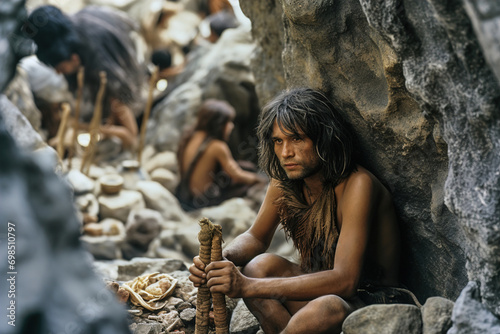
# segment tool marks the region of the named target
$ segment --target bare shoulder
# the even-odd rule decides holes
[[[357,170],[352,173],[345,182],[343,193],[346,195],[356,195],[360,192],[365,193],[372,193],[378,191],[382,185],[374,175],[370,172],[361,166],[357,166]]]
[[[207,151],[209,154],[217,156],[230,154],[230,150],[228,144],[224,141],[216,139],[215,139],[210,142],[210,143],[207,148]]]

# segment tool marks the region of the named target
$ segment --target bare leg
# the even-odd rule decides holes
[[[357,298],[348,302],[337,296],[333,295],[327,295],[314,299],[292,316],[286,327],[280,334],[309,333],[341,333],[342,329],[342,324],[346,317],[351,313],[364,305],[362,301]]]
[[[248,308],[257,319],[266,334],[280,333],[287,325],[291,318],[292,314],[305,305],[308,302],[294,302],[286,301],[278,295],[270,299],[263,299],[253,298],[244,300]],[[244,276],[259,278],[270,277],[286,277],[297,276],[303,274],[299,266],[283,258],[273,254],[266,253],[258,256],[248,263],[243,269]]]

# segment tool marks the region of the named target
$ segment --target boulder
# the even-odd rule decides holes
[[[163,168],[158,168],[154,170],[153,170],[151,174],[151,180],[159,183],[166,188],[169,192],[174,193],[179,182],[179,177],[174,173],[170,170]]]
[[[448,334],[457,334],[466,333],[470,334],[491,333],[500,333],[500,319],[491,312],[485,305],[481,303],[478,284],[476,282],[470,281],[462,291],[459,297],[456,301],[452,313],[452,320],[453,326],[448,332]]]
[[[207,217],[214,223],[220,224],[222,228],[224,240],[228,242],[248,229],[253,223],[256,217],[256,211],[251,208],[251,203],[243,198],[234,198],[226,201],[218,206],[203,208],[200,213],[200,217]]]
[[[230,325],[229,329],[231,334],[243,334],[256,333],[260,327],[259,323],[252,313],[248,309],[245,304],[243,300],[239,300],[239,301],[232,314]]]
[[[96,259],[103,260],[122,259],[122,253],[121,248],[126,236],[124,227],[121,221],[109,218],[97,223],[101,228],[101,235],[94,236],[90,235],[84,235],[80,238],[83,245]]]
[[[423,326],[423,334],[446,334],[452,325],[451,316],[454,304],[453,302],[447,299],[440,297],[432,297],[427,299],[427,300],[421,309]]]
[[[75,169],[71,169],[66,176],[69,182],[72,186],[75,193],[75,195],[80,195],[88,193],[93,192],[95,187],[95,182],[90,178],[79,171]]]
[[[139,181],[137,184],[137,188],[144,198],[147,208],[160,212],[163,218],[167,220],[182,222],[186,220],[187,216],[181,208],[178,200],[174,195],[157,182],[151,181]]]
[[[159,168],[163,168],[169,170],[173,172],[177,172],[178,167],[176,153],[169,151],[165,151],[152,156],[149,160],[144,163],[144,169],[150,174],[155,170]]]
[[[422,325],[421,312],[417,306],[402,304],[393,304],[391,305],[370,305],[357,310],[348,316],[344,322],[342,328],[344,334],[356,334],[360,333],[369,334],[397,334],[401,333],[414,334],[422,334]]]
[[[145,208],[145,203],[143,198],[140,192],[129,190],[121,190],[119,194],[113,195],[100,195],[98,198],[101,218],[114,218],[119,220],[126,223],[129,213],[134,209],[141,209]]]

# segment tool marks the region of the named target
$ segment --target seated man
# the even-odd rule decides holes
[[[234,127],[233,120],[235,116],[234,108],[225,101],[210,99],[204,102],[199,111],[196,126],[191,130],[187,131],[179,146],[177,155],[181,180],[176,192],[176,195],[180,201],[183,208],[188,211],[203,207],[216,205],[230,198],[244,196],[251,185],[264,181],[262,177],[253,172],[245,170],[233,158],[227,142]],[[252,169],[251,165],[246,169]]]
[[[400,290],[388,288],[398,286],[398,277],[400,246],[398,224],[390,193],[375,176],[354,161],[352,133],[341,114],[324,95],[311,89],[295,89],[281,94],[266,106],[261,113],[258,131],[260,143],[259,163],[272,180],[255,222],[250,229],[235,239],[222,253],[226,260],[214,262],[205,267],[198,257],[194,257],[190,278],[196,287],[206,283],[212,292],[220,292],[232,297],[241,297],[260,323],[265,333],[340,333],[343,320],[353,311],[369,303],[399,301],[388,299],[389,295],[397,295]],[[273,254],[263,253],[268,249],[276,229],[280,224],[301,255],[300,265]],[[235,266],[244,266],[241,273]],[[383,295],[388,290],[392,293]]]
[[[134,30],[134,24],[120,12],[102,7],[90,6],[70,16],[65,15],[56,7],[48,5],[39,7],[30,14],[24,30],[37,43],[37,57],[44,63],[54,68],[57,72],[65,75],[70,91],[77,93],[77,72],[82,65],[85,69],[84,80],[83,104],[94,104],[100,84],[99,72],[104,71],[107,75],[107,83],[103,106],[103,123],[100,129],[102,137],[118,137],[125,148],[131,148],[136,144],[138,131],[136,116],[143,107],[140,90],[144,82],[143,71],[137,61],[135,45],[129,34]],[[83,111],[82,115],[85,120],[90,120],[91,112],[86,114]]]

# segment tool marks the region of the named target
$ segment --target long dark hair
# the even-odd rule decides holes
[[[322,165],[323,181],[326,184],[336,185],[349,176],[356,167],[353,155],[353,134],[350,125],[344,118],[342,114],[321,92],[308,88],[297,88],[288,91],[284,91],[276,97],[263,108],[259,118],[258,134],[259,138],[259,165],[270,177],[282,181],[288,181],[288,177],[281,166],[278,158],[275,153],[272,138],[273,125],[275,121],[283,132],[298,136],[300,131],[312,140]]]
[[[201,106],[198,112],[197,121],[194,127],[185,132],[180,141],[177,153],[179,167],[181,167],[185,148],[192,137],[195,131],[202,131],[206,132],[209,139],[225,140],[224,136],[227,123],[233,120],[235,116],[235,110],[230,104],[224,101],[215,99],[207,99]]]
[[[77,54],[85,70],[85,98],[93,102],[99,88],[100,81],[99,72],[104,70],[107,75],[107,82],[104,113],[104,117],[108,117],[110,101],[115,98],[129,106],[136,113],[142,109],[141,86],[144,77],[143,70],[137,60],[135,45],[130,35],[135,29],[135,24],[120,11],[109,8],[96,6],[89,6],[70,16],[63,13],[59,8],[49,5],[37,7],[30,15],[25,25],[25,33],[34,40],[37,45],[37,56],[41,61],[50,66],[54,67],[62,61],[69,60],[72,54]],[[76,73],[66,75],[70,91],[76,92],[77,87]]]

